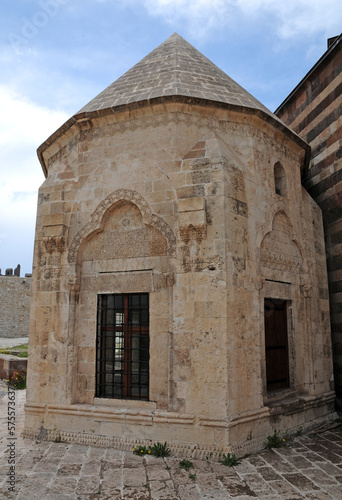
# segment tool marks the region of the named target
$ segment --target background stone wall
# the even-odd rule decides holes
[[[341,115],[342,109],[341,94],[342,86],[342,35],[328,42],[328,50],[281,105],[275,113],[300,136],[309,143],[312,149],[310,167],[304,179],[304,186],[322,210],[325,236],[330,298],[331,330],[332,334],[334,357],[335,387],[339,403],[342,408],[342,147],[341,143],[342,139]]]
[[[30,277],[20,277],[11,275],[13,276],[0,276],[0,337],[13,338],[28,337],[29,333],[29,320],[32,278]]]

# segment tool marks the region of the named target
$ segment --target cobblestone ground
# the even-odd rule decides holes
[[[179,458],[171,457],[163,459],[149,456],[139,457],[127,452],[71,444],[47,442],[37,442],[21,438],[20,433],[23,427],[25,391],[16,391],[16,432],[15,436],[16,482],[15,493],[8,491],[9,454],[11,449],[7,445],[14,440],[8,435],[7,422],[8,399],[4,387],[0,388],[0,412],[1,416],[0,439],[0,500],[10,499],[25,500],[72,500],[119,500],[123,499],[142,500],[193,500],[208,499],[221,500],[226,499],[245,500],[253,498],[294,500],[304,498],[314,500],[342,499],[342,425],[336,425],[317,433],[298,437],[284,448],[268,450],[244,458],[238,466],[230,468],[213,461],[192,460],[194,468],[187,472],[179,467]]]

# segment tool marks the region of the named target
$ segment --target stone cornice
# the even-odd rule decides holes
[[[190,105],[195,105],[206,108],[211,107],[224,110],[237,112],[242,114],[258,116],[263,121],[269,124],[286,135],[291,140],[305,151],[305,155],[302,170],[309,164],[311,149],[309,145],[295,133],[278,119],[260,109],[251,108],[243,106],[197,98],[178,95],[180,96],[165,96],[108,108],[90,112],[85,112],[76,114],[66,122],[56,131],[38,148],[37,153],[40,162],[45,176],[47,177],[48,171],[44,154],[53,144],[57,152],[62,146],[62,136],[74,136],[72,129],[76,124],[80,130],[92,119],[125,112],[129,118],[135,110],[139,110],[143,111],[144,108],[156,105],[176,103]]]

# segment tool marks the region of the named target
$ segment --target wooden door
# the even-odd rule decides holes
[[[289,387],[289,371],[288,348],[287,313],[287,302],[284,300],[266,298],[264,306],[265,318],[265,335],[266,365],[267,389],[269,391]]]

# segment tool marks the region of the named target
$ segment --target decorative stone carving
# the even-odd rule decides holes
[[[180,265],[183,272],[200,272],[206,269],[213,270],[218,269],[222,269],[222,258],[217,255],[212,256],[206,256],[194,258],[190,258],[186,256],[181,260]]]
[[[118,202],[131,202],[138,208],[142,216],[142,219],[145,225],[150,225],[160,231],[167,241],[167,250],[170,255],[174,254],[176,247],[176,238],[170,226],[157,215],[153,215],[149,206],[142,196],[137,192],[130,190],[119,189],[108,196],[100,203],[94,212],[91,217],[91,221],[84,226],[75,236],[69,248],[68,255],[68,260],[71,264],[76,261],[77,252],[82,241],[94,231],[98,229],[103,229],[104,220],[104,216],[108,209],[109,209]]]
[[[47,253],[51,254],[55,252],[61,253],[64,251],[65,245],[65,240],[63,236],[58,236],[54,237],[48,237],[43,239],[43,242]]]
[[[311,284],[305,284],[301,286],[301,291],[304,297],[306,298],[310,298],[312,295],[312,290],[313,288]]]
[[[101,274],[96,277],[84,277],[82,280],[82,291],[89,291],[99,293],[105,293],[109,291],[113,293],[129,293],[137,291],[138,292],[151,292],[153,288],[152,281],[152,271],[139,272],[115,273]]]
[[[300,251],[292,236],[291,224],[286,214],[282,210],[274,215],[272,226],[272,231],[266,234],[261,244],[260,255],[262,267],[270,269],[295,273],[300,271],[302,264],[302,259]]]

